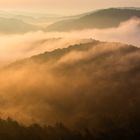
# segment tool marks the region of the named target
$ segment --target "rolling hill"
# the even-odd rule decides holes
[[[0,17],[0,33],[22,33],[26,32],[39,30],[39,27],[35,26],[36,25],[29,24],[25,22],[22,21],[22,20],[11,18],[6,18]]]
[[[140,10],[132,8],[113,8],[109,8],[111,9],[106,9],[100,10],[93,12],[87,14],[83,16],[76,19],[70,20],[66,20],[60,21],[48,26],[46,29],[46,31],[63,31],[78,30],[85,29],[100,28],[98,29],[106,28],[117,27],[120,23],[130,19],[130,18],[137,17],[139,18],[140,16]]]
[[[140,90],[139,85],[140,71],[140,49],[134,46],[117,43],[99,42],[101,41],[92,40],[91,42],[74,45],[61,49],[57,49],[51,52],[46,52],[42,54],[34,56],[28,59],[11,64],[0,71],[0,85],[1,97],[0,102],[5,104],[0,104],[0,111],[3,116],[8,116],[26,124],[36,123],[43,124],[53,124],[56,122],[61,122],[68,127],[76,128],[81,130],[87,127],[92,133],[97,132],[112,131],[112,124],[114,129],[119,128],[127,131],[127,128],[132,129],[132,126],[140,122],[139,104],[140,96]],[[16,115],[18,111],[18,115]],[[71,119],[67,118],[71,117]]]

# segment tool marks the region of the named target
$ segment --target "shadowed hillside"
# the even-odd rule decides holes
[[[109,127],[111,129],[105,132],[95,133],[91,133],[86,127],[83,132],[78,131],[76,130],[72,130],[67,128],[61,123],[57,123],[53,126],[43,126],[43,127],[37,124],[33,124],[29,126],[26,126],[22,125],[15,121],[9,118],[6,120],[0,120],[0,136],[1,140],[26,140],[24,139],[29,140],[107,140],[105,139],[116,140],[121,139],[128,140],[139,139],[140,137],[139,135],[140,131],[139,127],[140,123],[139,122],[135,122],[135,123],[133,126],[125,128],[118,128],[113,125],[111,121],[110,122],[106,122],[106,126],[107,128]]]
[[[112,131],[115,129],[125,129],[126,132],[128,127],[131,131],[138,121],[139,122],[140,115],[139,110],[140,91],[139,84],[140,73],[139,71],[140,67],[139,63],[140,59],[140,50],[136,47],[119,43],[111,43],[95,41],[91,41],[93,42],[74,45],[67,48],[54,50],[54,51],[35,56],[31,58],[11,64],[0,71],[0,93],[1,97],[0,102],[0,110],[2,119],[8,116],[25,124],[37,123],[42,125],[46,124],[53,125],[57,122],[62,122],[66,127],[83,131],[84,128],[88,128],[91,133],[98,133]],[[106,125],[110,122],[114,126]],[[135,131],[139,131],[136,127]]]

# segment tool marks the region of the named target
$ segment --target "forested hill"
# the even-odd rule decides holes
[[[111,9],[106,9],[100,10],[93,12],[92,12],[81,17],[73,20],[66,20],[60,21],[48,26],[46,29],[46,31],[65,31],[76,30],[87,29],[100,28],[98,29],[107,28],[116,27],[122,22],[129,20],[131,18],[135,17],[140,18],[140,10],[136,9],[131,9],[123,8],[125,9],[115,8],[109,8]]]

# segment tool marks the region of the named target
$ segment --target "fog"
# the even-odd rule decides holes
[[[45,52],[46,51],[51,51],[58,48],[65,48],[69,46],[69,45],[73,45],[77,43],[80,43],[89,41],[90,40],[86,40],[77,38],[66,38],[68,39],[60,38],[62,37],[57,35],[55,36],[54,34],[50,36],[51,35],[46,33],[39,31],[34,33],[33,32],[24,34],[25,35],[1,35],[0,38],[0,59],[1,63],[6,64],[17,60],[22,59]]]
[[[66,126],[80,128],[84,128],[88,127],[96,130],[102,126],[104,126],[106,120],[112,120],[118,125],[127,123],[134,120],[135,116],[140,116],[138,109],[139,109],[139,82],[140,75],[139,71],[140,67],[139,63],[140,59],[139,50],[140,40],[139,42],[140,34],[140,19],[134,18],[126,22],[121,23],[119,27],[101,30],[97,29],[67,32],[45,32],[41,31],[35,32],[30,32],[25,34],[3,35],[0,36],[0,58],[1,64],[13,62],[17,60],[17,62],[7,66],[4,66],[0,71],[0,117],[5,118],[10,117],[17,120],[21,123],[25,124],[38,123],[43,125],[46,124],[53,124],[57,122],[63,122]],[[101,42],[93,40],[94,39],[101,40],[110,42]],[[138,47],[122,44],[124,43],[135,45]],[[21,61],[18,59],[23,59],[28,57],[28,59]],[[41,54],[35,57],[29,58],[34,55]],[[111,43],[113,42],[123,42],[121,43]],[[49,53],[43,53],[47,51]]]
[[[130,19],[130,20],[120,24],[119,27],[115,28],[103,29],[88,29],[80,31],[62,32],[46,32],[40,31],[32,32],[21,34],[3,35],[2,33],[0,36],[0,60],[1,64],[9,63],[14,61],[42,53],[46,51],[51,51],[57,48],[65,48],[69,46],[87,41],[88,42],[91,38],[94,39],[105,41],[116,42],[120,42],[134,45],[138,47],[140,46],[140,39],[139,41],[140,35],[140,19],[136,18],[135,18]]]
[[[129,46],[118,43],[109,43],[94,41],[87,43],[82,44],[77,48],[73,46],[68,50],[66,49],[53,52],[52,58],[48,60],[42,61],[43,58],[47,58],[45,53],[42,57],[33,58],[24,62],[19,62],[5,68],[0,71],[0,112],[2,118],[11,117],[26,125],[33,123],[46,124],[53,124],[57,122],[63,122],[67,127],[86,128],[88,127],[97,130],[104,126],[106,121],[113,120],[115,124],[120,125],[120,124],[125,125],[126,122],[131,122],[134,118],[132,111],[136,115],[140,115],[138,110],[139,104],[139,86],[138,82],[140,77],[139,68],[139,62],[140,58],[139,53],[139,49],[132,46]],[[133,96],[131,93],[133,90]]]

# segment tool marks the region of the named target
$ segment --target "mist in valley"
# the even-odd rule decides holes
[[[7,139],[11,139],[15,140],[23,135],[22,139],[37,139],[43,140],[47,138],[50,140],[69,139],[90,140],[94,139],[101,140],[108,138],[108,137],[117,139],[122,138],[130,139],[137,136],[139,132],[140,116],[139,110],[140,102],[139,88],[140,68],[140,18],[134,16],[129,19],[119,23],[119,25],[115,27],[103,28],[88,28],[79,30],[75,29],[70,31],[51,31],[47,32],[44,28],[35,28],[35,30],[27,30],[15,32],[12,25],[9,30],[8,31],[0,30],[0,111],[0,138]],[[33,16],[29,17],[18,16],[19,19],[30,24],[41,24],[47,21],[39,14],[36,21]],[[65,17],[54,16],[51,22],[57,23],[56,21],[69,18],[73,20],[78,17]],[[10,15],[10,18],[17,17],[17,15]],[[13,31],[11,33],[11,28],[12,27]]]
[[[137,18],[133,18],[129,20],[122,23],[117,27],[116,28],[102,29],[88,29],[79,31],[59,32],[47,32],[41,31],[29,32],[22,34],[6,34],[8,35],[2,34],[0,36],[0,46],[2,46],[0,49],[0,61],[2,65],[6,64],[22,59],[48,51],[53,51],[54,49],[61,48],[65,48],[71,45],[78,44],[86,42],[90,42],[93,39],[110,42],[119,42],[133,45],[139,47],[140,45],[139,37],[140,27],[139,28],[140,20]]]

